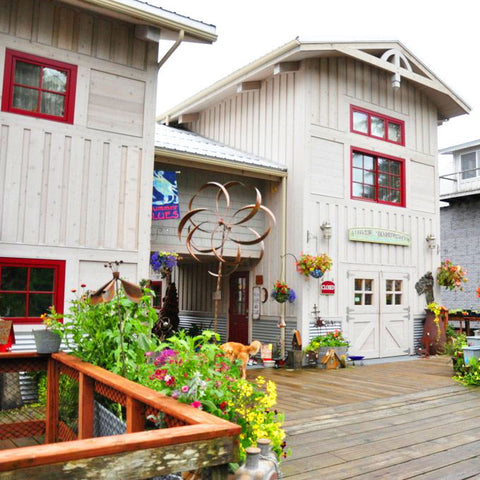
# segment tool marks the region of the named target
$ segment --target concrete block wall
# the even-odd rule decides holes
[[[440,212],[441,224],[441,260],[449,259],[455,264],[459,264],[466,269],[469,281],[463,285],[463,291],[452,292],[442,287],[441,299],[434,299],[450,309],[469,308],[480,311],[480,300],[475,293],[480,283],[480,195],[472,195],[448,201],[450,206],[441,208]]]

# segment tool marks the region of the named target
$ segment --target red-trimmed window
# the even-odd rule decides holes
[[[74,117],[75,95],[76,86],[77,66],[47,59],[20,52],[7,49],[6,54],[2,102],[2,111],[32,116],[72,124]]]
[[[64,304],[65,262],[60,260],[46,260],[0,257],[0,317],[12,320],[16,323],[41,323],[40,315],[46,313],[49,307],[53,305],[58,312],[62,313]]]
[[[352,171],[351,194],[352,198],[399,206],[405,206],[405,183],[404,160],[371,152],[355,149],[352,148]]]
[[[405,145],[404,126],[404,122],[396,119],[354,106],[351,106],[351,130],[352,132],[361,134],[378,139],[401,145]]]

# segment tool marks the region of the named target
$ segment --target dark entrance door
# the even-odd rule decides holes
[[[229,313],[229,341],[239,342],[244,344],[248,344],[248,294],[249,288],[248,283],[248,272],[234,272],[230,277]]]

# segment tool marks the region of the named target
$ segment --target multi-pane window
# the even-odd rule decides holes
[[[364,279],[356,278],[354,281],[354,305],[361,306],[373,305],[373,279]]]
[[[0,317],[10,319],[17,323],[37,323],[41,322],[40,316],[48,311],[50,306],[54,306],[58,312],[63,312],[65,261],[28,259],[0,258]]]
[[[480,176],[480,169],[477,169],[477,152],[475,151],[460,155],[461,169],[461,176],[462,180],[473,178]]]
[[[404,145],[404,122],[396,119],[353,106],[351,108],[351,131],[357,133],[394,143]]]
[[[386,280],[385,287],[385,305],[402,305],[403,285],[403,280]]]
[[[2,110],[5,111],[38,117],[73,124],[77,66],[76,66],[6,49],[5,71],[2,104]]]
[[[246,299],[247,291],[246,293],[247,277],[239,277],[235,279],[235,288],[233,302],[233,314],[246,315]]]
[[[404,206],[404,164],[403,160],[358,150],[352,150],[352,198],[362,199],[382,203]]]

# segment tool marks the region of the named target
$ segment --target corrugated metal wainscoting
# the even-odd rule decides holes
[[[413,354],[417,354],[420,347],[421,348],[422,348],[421,339],[423,335],[424,324],[425,320],[425,315],[421,316],[414,317],[414,352],[411,353]]]
[[[213,330],[214,326],[214,318],[213,313],[209,314],[204,312],[201,313],[185,311],[179,314],[180,322],[180,327],[187,330],[193,325],[197,325],[202,330]],[[218,317],[217,322],[217,333],[220,335],[222,343],[226,342],[227,334],[227,321],[226,317]]]
[[[270,343],[275,346],[280,341],[280,330],[277,326],[279,322],[279,318],[269,318],[271,319],[261,318],[261,319],[253,321],[252,328],[252,339],[261,341],[263,343]],[[296,329],[296,322],[287,320],[286,321],[285,343],[285,347],[287,351],[292,349],[293,330]]]

